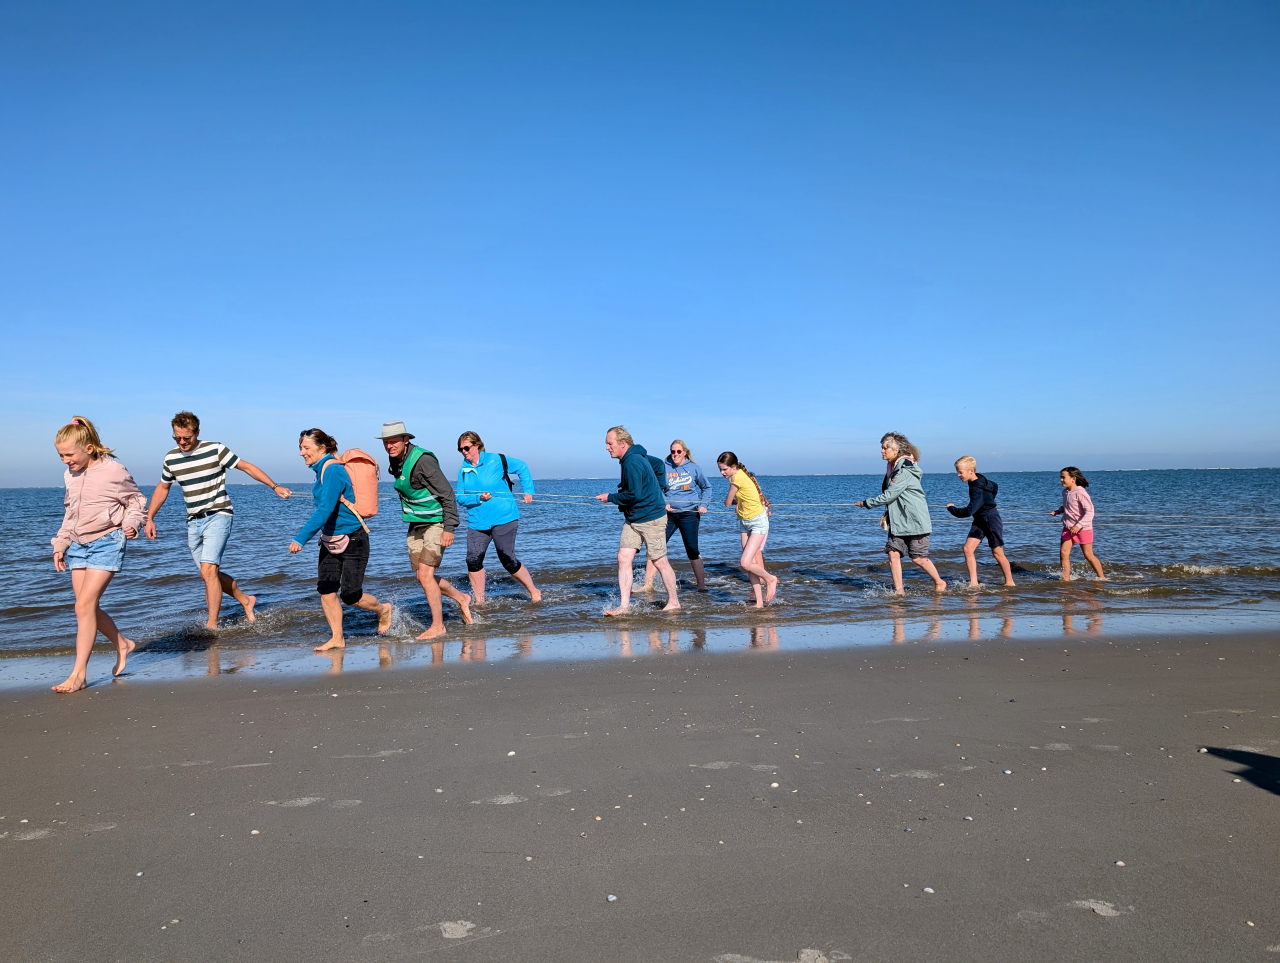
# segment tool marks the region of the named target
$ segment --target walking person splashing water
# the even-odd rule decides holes
[[[319,428],[302,431],[299,437],[299,456],[317,475],[312,491],[315,508],[287,548],[294,555],[316,534],[321,538],[317,568],[317,590],[331,637],[315,650],[321,652],[345,647],[343,604],[352,605],[378,614],[377,633],[382,636],[391,628],[393,604],[381,602],[363,590],[363,582],[370,551],[369,537],[362,520],[353,510],[355,490],[346,468],[333,458],[339,447],[332,437]]]
[[[1105,580],[1103,568],[1093,551],[1094,533],[1093,529],[1094,509],[1091,497],[1087,491],[1089,482],[1078,467],[1068,466],[1060,471],[1060,480],[1064,493],[1062,506],[1049,513],[1054,516],[1063,515],[1063,527],[1060,538],[1060,556],[1063,582],[1071,580],[1071,555],[1073,545],[1079,544],[1086,559],[1100,580]]]
[[[51,687],[57,693],[71,693],[86,688],[87,666],[93,644],[99,632],[116,646],[117,657],[112,676],[120,676],[136,643],[122,634],[114,621],[99,603],[113,576],[122,569],[127,540],[136,538],[144,522],[146,500],[128,471],[103,444],[94,425],[88,419],[78,415],[56,432],[54,443],[58,456],[65,466],[64,518],[52,541],[54,570],[71,571],[77,625],[75,657],[72,671],[64,681]]]
[[[903,434],[893,432],[883,435],[881,442],[881,456],[887,464],[881,494],[855,503],[863,508],[887,507],[886,515],[888,536],[885,549],[889,561],[895,595],[904,595],[901,559],[905,555],[932,578],[936,592],[945,592],[947,585],[928,556],[931,521],[921,480],[922,474],[918,466],[920,452]]]
[[[755,475],[748,471],[733,451],[724,451],[717,460],[722,476],[729,480],[730,486],[724,502],[726,506],[736,506],[740,529],[741,551],[739,565],[748,575],[753,591],[756,607],[761,608],[776,597],[778,579],[767,571],[764,564],[763,549],[767,541],[770,526],[768,501],[764,496]]]
[[[677,439],[671,442],[669,454],[664,463],[666,487],[666,507],[667,516],[665,537],[668,542],[675,531],[680,531],[684,548],[695,576],[697,591],[706,592],[704,564],[699,551],[698,535],[701,516],[707,512],[710,483],[683,440]],[[651,559],[646,562],[645,591],[651,590],[656,569]]]

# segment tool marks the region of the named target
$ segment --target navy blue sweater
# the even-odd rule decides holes
[[[968,482],[969,498],[969,504],[963,508],[948,506],[948,510],[954,517],[977,517],[985,513],[996,510],[997,483],[980,474],[972,481]]]

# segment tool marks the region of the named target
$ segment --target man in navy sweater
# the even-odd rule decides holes
[[[633,576],[633,560],[642,544],[662,579],[669,598],[662,611],[679,610],[675,574],[666,556],[666,512],[664,495],[644,447],[636,444],[630,433],[622,426],[615,426],[606,433],[605,446],[611,457],[619,460],[621,477],[617,492],[595,495],[598,501],[615,503],[623,513],[624,521],[617,558],[620,593],[619,607],[603,612],[607,617],[629,613]]]

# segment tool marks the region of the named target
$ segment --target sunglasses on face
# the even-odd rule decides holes
[[[473,449],[475,446],[471,444],[467,444],[458,447],[458,453],[465,453]]]

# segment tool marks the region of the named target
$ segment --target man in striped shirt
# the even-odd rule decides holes
[[[174,481],[180,485],[186,506],[188,545],[205,585],[208,628],[217,629],[222,593],[230,596],[243,605],[247,622],[253,622],[256,597],[243,592],[233,577],[221,571],[221,561],[232,527],[233,509],[226,487],[226,471],[237,468],[271,488],[282,498],[290,497],[291,490],[277,484],[258,467],[240,458],[219,442],[200,441],[198,417],[191,412],[181,411],[172,418],[172,436],[177,446],[166,454],[163,461],[162,476],[151,498],[144,531],[149,539],[156,539],[155,516],[164,504]]]

